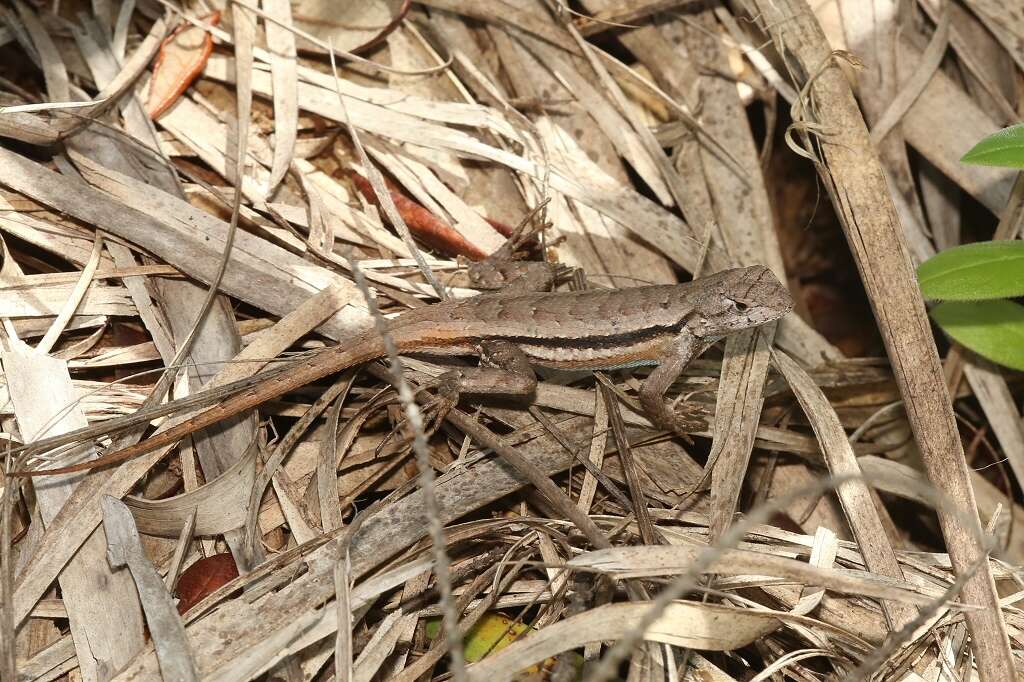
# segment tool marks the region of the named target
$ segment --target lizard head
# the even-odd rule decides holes
[[[698,280],[706,289],[695,305],[695,318],[688,325],[695,336],[702,338],[719,336],[762,325],[780,318],[792,310],[794,302],[787,290],[767,267],[759,265],[726,270]]]

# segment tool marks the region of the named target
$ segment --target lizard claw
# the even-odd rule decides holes
[[[683,435],[706,430],[709,424],[705,419],[696,412],[688,414],[675,413],[671,425],[671,430],[678,434]]]
[[[682,410],[677,411],[674,404],[659,398],[655,400],[645,399],[645,395],[641,394],[641,401],[646,415],[655,426],[685,437],[691,433],[708,429],[708,423],[701,410],[692,405],[687,404],[683,406]]]
[[[692,406],[684,406],[682,410],[676,411],[673,405],[665,403],[665,414],[650,414],[649,417],[656,426],[682,436],[687,436],[692,433],[707,430],[708,422],[700,410]]]

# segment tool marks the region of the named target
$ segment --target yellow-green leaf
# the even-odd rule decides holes
[[[534,628],[500,614],[485,614],[464,637],[464,650],[465,660],[469,663],[473,663],[508,646],[519,638],[528,634]],[[441,618],[429,618],[424,625],[427,638],[434,639],[440,631]],[[544,661],[542,665],[529,667],[524,673],[538,673],[554,665],[555,661],[552,657]],[[583,657],[575,654],[577,675],[582,671]]]

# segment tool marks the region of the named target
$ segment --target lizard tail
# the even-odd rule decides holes
[[[377,337],[366,336],[343,348],[335,347],[304,361],[297,367],[291,367],[289,371],[274,373],[265,380],[169,428],[135,444],[91,460],[72,465],[47,469],[9,472],[11,476],[32,477],[66,474],[90,470],[121,462],[177,442],[192,433],[250,409],[331,374],[382,357],[385,353],[383,345]]]

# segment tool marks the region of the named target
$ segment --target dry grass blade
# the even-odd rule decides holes
[[[104,514],[104,532],[107,537],[107,555],[112,568],[129,567],[146,614],[147,623],[154,640],[163,678],[191,682],[198,679],[180,618],[174,609],[173,601],[158,573],[145,556],[131,513],[123,503],[107,495],[103,500]]]
[[[830,473],[836,476],[857,476],[862,474],[845,433],[839,421],[824,395],[805,372],[790,358],[780,351],[774,351],[773,362],[782,372],[808,417],[821,445]],[[869,569],[897,581],[903,581],[904,577],[876,509],[874,500],[868,487],[855,479],[837,488],[837,494],[843,507],[845,516],[856,538]],[[890,628],[897,629],[902,628],[914,619],[915,613],[901,605],[884,603]]]
[[[810,586],[826,586],[830,589],[850,594],[897,600],[901,604],[923,604],[942,596],[942,591],[935,589],[922,590],[900,585],[884,576],[869,574],[852,575],[843,571],[822,569],[791,559],[741,550],[723,550],[705,571],[726,576],[746,574],[787,579],[806,583]],[[637,547],[597,550],[574,558],[566,565],[572,569],[597,571],[621,578],[673,575],[687,570],[706,548],[685,547]]]
[[[592,609],[581,615],[566,619],[519,643],[510,646],[472,669],[469,679],[473,682],[514,680],[515,673],[563,651],[580,647],[586,643],[620,638],[641,626],[642,618],[652,607],[646,603],[612,604]],[[779,626],[778,613],[736,610],[721,606],[688,602],[677,602],[668,606],[642,633],[645,640],[706,651],[721,651],[739,648],[765,636]]]
[[[288,2],[280,0],[264,3],[264,9],[278,21],[266,22],[265,28],[268,44],[274,45],[274,59],[271,65],[275,111],[275,134],[274,157],[267,189],[267,195],[273,194],[293,160],[298,129],[299,108],[297,98],[297,61],[294,36],[288,29],[291,24],[291,7]]]

